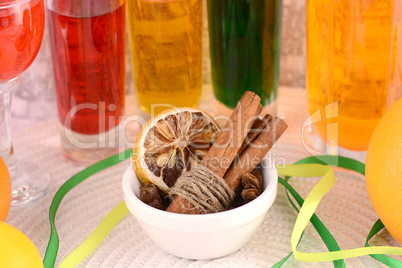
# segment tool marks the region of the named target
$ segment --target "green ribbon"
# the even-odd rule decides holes
[[[310,220],[313,226],[316,230],[324,242],[327,247],[330,251],[335,251],[340,250],[339,246],[333,236],[321,221],[315,213]],[[290,193],[296,201],[300,207],[304,204],[304,200],[294,189],[287,181],[279,177],[278,182],[283,185],[286,189],[288,194]],[[334,260],[334,267],[338,268],[342,268],[346,267],[344,261],[345,260]],[[281,267],[290,256],[294,254],[292,252],[279,262],[272,267],[276,268]],[[299,210],[293,202],[288,195],[288,199],[293,208],[298,212]],[[300,244],[301,238],[299,242]]]
[[[59,239],[57,231],[55,224],[55,219],[58,208],[62,200],[67,193],[76,186],[91,176],[101,171],[118,164],[127,159],[132,155],[132,149],[128,150],[100,161],[90,166],[73,176],[62,185],[57,192],[54,197],[49,210],[49,217],[51,232],[48,244],[44,258],[43,262],[46,268],[50,268],[54,267],[59,247]]]
[[[293,165],[287,165],[284,167],[278,167],[278,173],[285,176],[285,179],[279,178],[279,183],[283,185],[287,191],[289,201],[294,209],[299,212],[292,235],[291,242],[293,252],[289,254],[273,267],[281,267],[292,254],[295,254],[296,259],[306,262],[316,262],[333,261],[335,267],[345,267],[344,258],[349,258],[368,254],[375,259],[391,267],[402,267],[402,262],[382,254],[387,254],[402,255],[402,248],[394,247],[370,247],[368,241],[384,227],[380,220],[375,224],[369,234],[364,248],[349,250],[340,250],[339,246],[332,235],[321,221],[314,213],[321,199],[331,188],[335,182],[335,177],[332,169],[329,165],[337,166],[358,172],[364,176],[365,165],[353,159],[335,156],[320,156],[318,157],[311,157],[300,160]],[[70,190],[88,177],[99,171],[119,163],[123,160],[128,158],[131,151],[129,150],[121,154],[108,158],[86,169],[74,176],[63,185],[56,194],[51,206],[49,216],[51,223],[52,231],[47,250],[44,259],[45,267],[53,267],[55,262],[59,243],[56,229],[54,225],[54,220],[57,209],[64,195]],[[95,231],[74,251],[61,263],[61,267],[68,267],[76,265],[88,256],[101,242],[112,229],[128,211],[123,201],[106,216]],[[314,253],[306,253],[297,251],[297,245],[300,243],[305,227],[310,220],[311,222],[323,240],[330,252]],[[288,182],[291,176],[300,177],[323,176],[319,183],[313,189],[304,201]],[[301,208],[300,211],[288,195],[291,194]]]
[[[324,262],[349,258],[372,254],[383,254],[402,255],[402,248],[385,246],[379,247],[366,247],[346,250],[315,253],[307,253],[298,251],[297,248],[298,243],[307,225],[314,213],[321,199],[333,186],[336,180],[333,170],[330,166],[326,166],[319,164],[301,164],[297,165],[288,165],[282,168],[278,168],[278,174],[287,176],[310,177],[323,176],[322,178],[310,192],[301,208],[292,233],[291,242],[292,250],[297,260],[305,262]]]
[[[380,262],[390,267],[402,267],[402,262],[398,260],[392,258],[385,255],[379,254],[371,254],[370,256]],[[366,247],[370,247],[369,243],[368,243],[371,238],[380,231],[384,228],[384,226],[380,219],[374,225],[371,230],[366,241],[365,245]]]
[[[316,156],[305,158],[295,163],[296,165],[301,164],[308,164],[310,163],[335,166],[358,172],[363,175],[365,175],[365,165],[358,161],[344,157],[338,156],[331,156],[325,155],[323,156]],[[330,252],[331,251],[337,251],[344,255],[345,251],[336,250],[337,245],[328,245],[336,242],[330,234],[328,230],[317,217],[316,217],[314,213],[310,220],[317,231],[320,235]],[[402,262],[382,254],[368,254],[378,261],[390,267],[402,267]],[[287,190],[287,194],[289,191],[301,207],[303,205],[303,201],[297,193],[287,182],[290,178],[290,176],[286,176],[284,181],[279,177],[279,181]],[[376,247],[375,252],[379,253],[390,254],[395,253],[395,255],[402,255],[402,248],[382,247]],[[371,230],[365,244],[366,248],[371,246],[367,242],[384,227],[384,226],[380,220],[378,220]],[[346,267],[342,259],[348,257],[343,255],[339,260],[334,260],[334,267]],[[294,252],[292,252],[287,256],[272,267],[281,267],[285,260],[289,258]],[[290,202],[295,210],[298,211],[292,200],[288,197],[289,202]],[[322,233],[326,233],[331,236],[323,237]],[[300,173],[295,176],[301,177]],[[326,259],[322,261],[328,261],[331,259]],[[306,261],[314,261],[310,259]],[[382,249],[386,252],[381,252]],[[315,253],[308,253],[314,255]],[[357,255],[349,257],[356,257]],[[325,193],[321,194],[325,196]],[[365,252],[363,255],[367,255]],[[298,217],[299,219],[301,212]],[[309,195],[311,195],[311,191]],[[306,205],[310,205],[310,203]],[[376,249],[380,248],[380,250]]]

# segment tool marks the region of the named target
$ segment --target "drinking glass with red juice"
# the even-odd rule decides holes
[[[68,157],[81,162],[93,162],[117,152],[119,143],[119,135],[123,121],[125,90],[125,0],[47,0],[47,6],[57,101],[63,149]]]

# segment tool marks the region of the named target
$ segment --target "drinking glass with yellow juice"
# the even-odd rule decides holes
[[[389,72],[396,64],[400,65],[400,62],[395,61],[397,46],[393,39],[397,38],[393,31],[394,9],[394,0],[345,0],[341,1],[325,0],[307,0],[306,5],[307,47],[307,87],[308,107],[310,115],[317,114],[322,118],[312,125],[318,135],[331,146],[338,146],[354,151],[363,151],[367,150],[371,136],[379,120],[386,110],[387,95]],[[337,127],[330,127],[337,123]]]
[[[170,106],[180,106],[193,107],[197,106],[201,95],[202,77],[202,0],[127,0],[129,31],[135,87],[135,92],[141,109],[145,112],[149,113],[153,112],[157,113]]]

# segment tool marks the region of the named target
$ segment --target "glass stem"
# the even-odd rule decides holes
[[[11,174],[11,178],[14,175],[19,174],[21,171],[17,163],[17,161],[14,155],[14,152],[12,144],[11,125],[11,104],[12,96],[13,92],[16,87],[19,78],[16,78],[11,80],[4,83],[0,82],[0,156],[5,162]]]

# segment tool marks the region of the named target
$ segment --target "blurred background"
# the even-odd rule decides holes
[[[12,122],[13,132],[21,130],[41,121],[56,117],[57,113],[50,48],[48,33],[46,29],[40,51],[36,59],[30,67],[21,77],[18,87],[15,91],[11,108],[13,117]],[[305,1],[293,0],[283,0],[282,38],[281,43],[280,70],[280,86],[295,87],[305,87],[305,56],[306,52],[305,43]],[[206,5],[206,0],[204,0],[203,17],[203,84],[211,84],[209,49],[208,24]],[[134,85],[132,75],[129,49],[127,36],[126,55],[126,95],[134,94]]]

